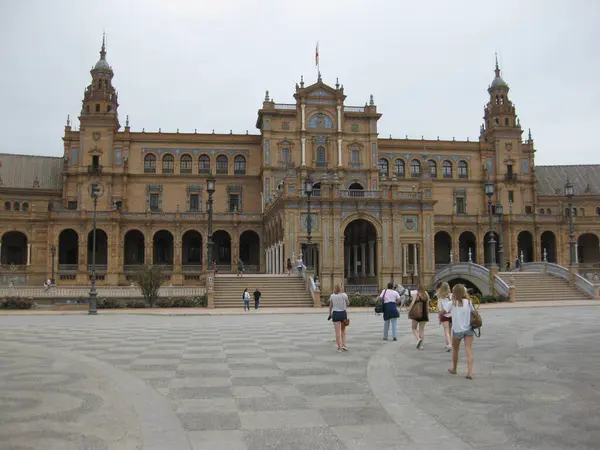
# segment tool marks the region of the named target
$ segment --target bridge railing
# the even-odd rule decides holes
[[[48,289],[43,288],[21,287],[0,287],[0,297],[51,298],[62,298],[66,299],[85,298],[89,297],[89,287],[84,286],[52,287]],[[203,286],[161,286],[158,292],[158,297],[181,297],[200,296],[206,294],[206,288]],[[141,290],[136,286],[118,286],[113,287],[97,287],[97,294],[99,298],[119,298],[142,297]]]
[[[467,275],[472,277],[489,286],[490,280],[490,272],[488,268],[471,262],[459,263],[446,265],[446,266],[436,273],[434,280],[436,282],[443,280],[454,275],[459,276]],[[503,280],[496,276],[494,279],[494,290],[500,294],[508,297],[510,288],[508,284]]]

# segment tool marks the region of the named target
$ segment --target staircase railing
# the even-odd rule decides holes
[[[306,283],[307,288],[310,292],[314,307],[320,307],[320,289],[319,285],[315,282],[314,277],[314,271],[304,269],[306,270],[302,270],[302,276]]]
[[[579,274],[572,272],[566,267],[554,263],[542,262],[523,263],[522,270],[528,272],[534,272],[547,273],[551,275],[562,279],[573,284],[576,288],[594,298],[600,298],[600,286],[596,286],[591,282]]]
[[[435,274],[434,282],[443,281],[454,276],[468,275],[482,282],[489,286],[491,273],[488,268],[471,262],[465,263],[449,264]],[[509,286],[502,278],[495,276],[493,289],[500,294],[508,297],[510,289]]]

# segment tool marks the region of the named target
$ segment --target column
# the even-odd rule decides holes
[[[2,252],[1,254],[2,246],[1,241],[0,243],[0,262],[1,260],[1,256]]]
[[[301,139],[301,165],[304,166],[306,165],[305,158],[305,145],[306,139],[307,138],[303,137]]]
[[[349,279],[351,276],[351,266],[350,262],[351,260],[350,247],[349,245],[344,247],[344,261],[346,265],[347,263],[346,272],[346,277]]]
[[[361,248],[361,276],[365,277],[366,275],[366,243],[362,243],[360,244]]]
[[[354,244],[353,246],[354,258],[354,262],[353,275],[356,276],[358,275],[358,245]]]
[[[27,258],[26,263],[28,266],[31,265],[31,245],[29,242],[27,245]]]
[[[305,123],[305,104],[302,104],[301,107],[301,130],[304,131],[306,130]]]
[[[338,139],[337,141],[338,145],[338,166],[341,167],[342,165],[342,139]]]
[[[283,268],[285,267],[284,260],[285,256],[284,251],[284,244],[282,240],[279,245],[280,251],[280,262],[279,260],[280,266],[280,273],[284,273],[285,269]]]
[[[342,132],[341,119],[341,110],[342,106],[338,104],[337,109],[337,116],[338,128],[338,132]]]
[[[413,268],[414,268],[413,273],[414,277],[418,275],[418,244],[413,244],[413,259],[414,263]]]
[[[278,274],[280,273],[279,262],[279,251],[280,253],[279,243],[278,243],[276,244],[275,245],[275,273]]]
[[[408,256],[408,249],[407,244],[402,244],[402,248],[403,270],[403,276],[407,276]]]
[[[375,242],[370,240],[369,245],[369,276],[371,277],[375,276],[374,270],[375,266]]]

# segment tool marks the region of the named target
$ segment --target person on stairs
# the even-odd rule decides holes
[[[259,308],[260,298],[262,294],[258,288],[256,288],[256,289],[253,293],[255,306],[255,310],[259,310]]]
[[[244,311],[250,311],[250,304],[249,306],[250,299],[250,295],[247,288],[245,288],[243,294],[244,307]]]

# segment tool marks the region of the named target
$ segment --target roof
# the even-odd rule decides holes
[[[559,196],[564,196],[565,186],[567,179],[574,185],[574,191],[575,195],[600,195],[600,165],[563,165],[561,166],[536,166],[535,170],[536,176],[536,187],[538,195]]]
[[[26,155],[8,154],[0,154],[0,188],[19,188],[62,189],[62,181],[63,157],[53,157]]]

